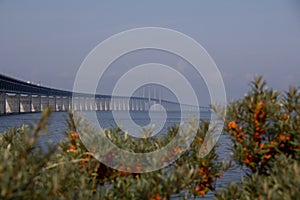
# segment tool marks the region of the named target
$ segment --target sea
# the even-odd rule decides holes
[[[50,116],[48,120],[49,125],[46,132],[40,135],[38,145],[42,147],[46,147],[50,142],[54,143],[58,143],[66,137],[65,132],[67,126],[66,121],[68,118],[68,112],[53,112]],[[0,134],[5,131],[13,127],[19,127],[24,124],[30,127],[37,123],[41,117],[41,113],[25,113],[27,114],[8,115],[0,116]],[[216,190],[220,190],[225,185],[231,182],[239,182],[244,173],[234,162],[231,167],[231,168],[223,174],[222,178],[216,180]],[[230,151],[231,143],[230,138],[225,134],[221,134],[216,151],[219,157],[219,161],[225,160],[229,160],[231,156],[231,149]],[[123,122],[127,120],[133,120],[136,124],[141,125],[147,125],[154,116],[159,122],[161,115],[152,115],[150,120],[149,112],[143,111],[131,111],[130,114],[131,119],[123,119]],[[100,124],[102,128],[112,128],[116,127],[116,122],[113,115],[111,111],[96,111],[96,115]],[[168,127],[178,124],[181,120],[181,116],[180,112],[176,112],[168,112],[166,119],[163,126],[158,134],[163,134],[167,131]],[[200,117],[203,120],[210,120],[210,112],[201,112]],[[203,197],[199,199],[213,199],[214,195],[214,192],[210,192]],[[181,199],[176,194],[173,199]]]

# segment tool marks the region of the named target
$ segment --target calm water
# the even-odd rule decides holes
[[[49,119],[49,125],[47,133],[42,134],[39,140],[39,144],[43,147],[47,146],[48,142],[51,141],[57,143],[65,137],[64,132],[66,125],[66,119],[68,118],[68,114],[63,112],[56,112],[51,115]],[[32,113],[28,114],[14,115],[4,116],[0,116],[0,133],[12,127],[18,127],[24,124],[32,126],[40,119],[41,115],[38,113]],[[217,189],[220,189],[222,185],[226,184],[232,181],[239,181],[243,173],[235,164],[225,173],[224,173],[222,178],[217,180],[216,185]],[[221,160],[230,158],[230,153],[229,148],[231,144],[229,138],[225,135],[221,135],[221,136],[218,142],[219,146],[217,149],[217,152]],[[108,111],[100,111],[96,113],[101,126],[107,128],[115,127],[115,123],[113,119],[112,113]],[[144,125],[149,124],[150,120],[147,112],[135,111],[136,112],[131,112],[131,116],[136,123],[140,125]],[[161,132],[165,132],[167,128],[173,125],[178,123],[180,120],[180,113],[176,112],[168,113],[167,120]],[[210,117],[208,113],[201,113],[201,119],[207,119]],[[208,199],[213,199],[213,193],[209,193],[203,198]]]

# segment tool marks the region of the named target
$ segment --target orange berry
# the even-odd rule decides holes
[[[229,122],[228,125],[228,129],[236,129],[237,128],[237,124],[233,121],[231,122]]]
[[[245,164],[246,162],[246,164],[250,163],[250,161],[247,157],[244,161]]]
[[[201,195],[205,195],[205,191],[203,190],[201,190],[197,192],[199,193],[197,194]]]
[[[199,138],[198,141],[200,143],[204,142],[203,141],[203,138]]]
[[[204,168],[200,168],[199,170],[199,174],[201,174],[201,175],[205,174],[205,172]]]
[[[284,141],[285,140],[285,136],[283,135],[279,135],[278,138],[279,141]]]
[[[285,139],[287,141],[291,140],[290,139],[290,136],[286,136]]]
[[[78,138],[78,134],[76,132],[72,132],[71,135],[71,137]]]
[[[72,151],[72,152],[76,150],[77,148],[77,147],[73,145],[70,147],[70,151]]]
[[[161,200],[162,199],[160,195],[158,194],[156,194],[155,199],[156,200]]]
[[[289,117],[290,116],[286,113],[285,113],[282,118],[283,120],[287,120]]]
[[[264,148],[264,144],[262,142],[260,145],[261,150],[262,149]]]
[[[271,155],[270,154],[266,154],[265,156],[264,154],[264,158],[269,159],[271,158]]]
[[[258,102],[256,109],[257,110],[261,110],[261,108],[262,108],[264,103],[262,102]]]

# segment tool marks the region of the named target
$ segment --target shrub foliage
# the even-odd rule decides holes
[[[209,155],[204,158],[199,157],[200,146],[203,142],[205,134],[208,130],[208,124],[204,121],[198,130],[196,137],[188,151],[182,152],[180,147],[175,147],[171,153],[182,153],[181,157],[167,167],[153,172],[143,173],[136,173],[141,167],[137,162],[134,169],[135,173],[130,173],[130,168],[125,173],[121,165],[119,169],[113,169],[101,163],[93,157],[92,153],[88,151],[82,143],[77,133],[77,125],[80,118],[74,118],[71,112],[67,122],[66,137],[60,144],[56,146],[50,145],[49,150],[44,152],[36,146],[38,137],[46,126],[50,110],[46,110],[39,124],[33,129],[29,129],[24,126],[18,129],[14,128],[0,135],[0,199],[58,199],[167,199],[176,194],[182,197],[193,197],[205,195],[209,191],[213,191],[216,178],[220,178],[226,166],[216,162],[217,156],[213,150]],[[123,133],[118,128],[105,131],[105,135],[113,142],[117,145],[123,148],[129,148],[139,152],[150,151],[156,148],[160,148],[173,138],[179,128],[175,126],[169,129],[168,133],[153,139],[144,141],[131,138]],[[106,155],[109,159],[115,157],[114,152],[111,152]],[[144,142],[150,143],[150,149],[144,149]],[[168,154],[162,159],[168,159]]]
[[[242,187],[238,183],[233,183],[227,186],[216,194],[216,199],[295,199],[299,198],[300,164],[299,166],[300,146],[300,91],[292,86],[286,93],[280,93],[267,87],[265,81],[260,77],[255,77],[255,79],[251,84],[251,89],[247,95],[242,99],[231,102],[228,108],[227,116],[225,119],[225,131],[230,135],[232,142],[232,147],[233,159],[241,168],[246,169],[247,176],[242,180]]]

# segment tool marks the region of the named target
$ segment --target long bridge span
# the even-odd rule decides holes
[[[177,111],[180,109],[186,111],[198,110],[195,106],[180,104],[162,99],[159,95],[151,97],[150,92],[149,92],[147,97],[113,97],[109,95],[104,95],[98,94],[94,95],[81,93],[74,93],[70,91],[61,90],[43,86],[33,84],[7,76],[0,74],[0,115],[40,112],[50,106],[55,111],[67,111],[71,110],[80,111],[109,111],[116,110],[145,111],[149,110],[152,105],[160,104],[168,111]],[[199,111],[209,111],[209,107],[199,107]]]

